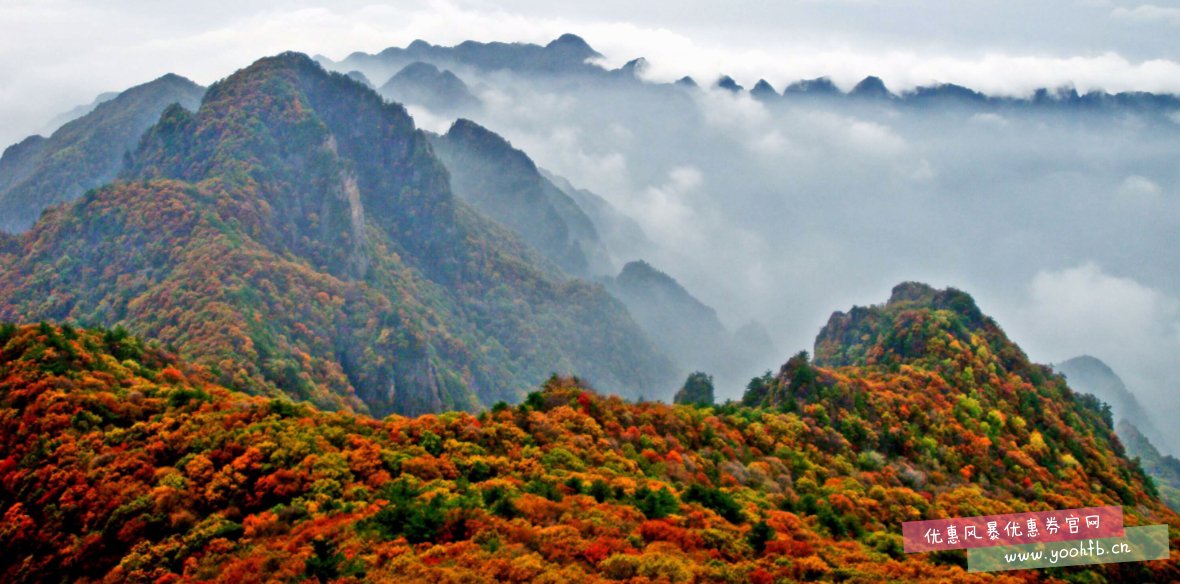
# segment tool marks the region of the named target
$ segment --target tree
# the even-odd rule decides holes
[[[324,538],[317,538],[312,540],[313,554],[305,562],[305,574],[310,578],[323,582],[331,581],[340,575],[339,567],[344,558],[343,554],[338,552],[334,543]]]
[[[640,486],[635,493],[635,505],[648,519],[660,519],[679,510],[680,505],[675,495],[670,492],[665,486],[655,491]]]
[[[674,396],[674,403],[687,405],[710,406],[714,405],[714,388],[712,376],[702,372],[698,371],[690,374],[682,387]]]
[[[747,536],[747,541],[757,556],[761,556],[765,551],[767,542],[772,541],[776,535],[776,531],[764,520],[753,525]]]

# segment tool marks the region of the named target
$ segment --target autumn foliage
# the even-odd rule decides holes
[[[0,539],[0,580],[18,582],[51,579],[133,581],[213,580],[243,582],[309,578],[324,581],[520,581],[757,582],[802,580],[881,581],[1023,581],[1047,578],[1051,574],[969,575],[955,556],[904,555],[898,534],[903,520],[1091,503],[1120,503],[1118,486],[1083,489],[1076,467],[1061,470],[1051,494],[995,481],[982,485],[908,446],[871,456],[867,437],[807,404],[795,412],[730,405],[708,408],[631,402],[600,396],[575,379],[553,378],[519,407],[500,406],[477,416],[461,413],[376,419],[235,392],[213,384],[211,374],[119,331],[81,330],[43,324],[0,329]],[[1135,475],[1120,484],[1135,498],[1124,502],[1129,524],[1165,522],[1180,528],[1180,520],[1148,495]],[[1129,574],[1179,578],[1174,562],[1104,566],[1098,571],[1113,580]],[[914,379],[849,381],[848,385],[900,396]],[[1040,476],[1039,455],[1027,454],[1031,476]]]

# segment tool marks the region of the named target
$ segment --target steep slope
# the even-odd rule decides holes
[[[120,92],[104,92],[96,96],[93,101],[87,104],[79,105],[55,116],[49,121],[40,133],[43,135],[50,135],[65,124],[92,112],[97,106],[118,96]]]
[[[742,387],[751,376],[763,371],[776,359],[777,352],[765,329],[755,322],[748,323],[731,335],[714,310],[694,296],[675,279],[644,261],[638,260],[626,264],[618,275],[608,282],[608,289],[626,305],[634,318],[660,349],[678,364],[683,375],[693,371],[703,371],[715,377],[719,388],[731,396]]]
[[[609,256],[592,221],[572,199],[543,176],[532,160],[502,137],[469,120],[459,118],[446,134],[433,140],[436,152],[450,172],[455,193],[476,208],[515,232],[535,249],[553,261],[568,273],[576,275],[605,275],[613,271]]]
[[[1138,459],[1141,465],[1154,482],[1160,494],[1160,498],[1174,510],[1180,513],[1180,460],[1170,455],[1161,454],[1145,436],[1128,420],[1124,419],[1117,422],[1116,429],[1121,441],[1125,444],[1128,455]]]
[[[713,309],[696,298],[673,278],[642,260],[626,263],[611,285],[610,290],[627,305],[632,315],[666,352],[679,362],[686,370],[703,370],[714,374],[734,357],[729,349],[729,334]]]
[[[127,90],[115,97],[97,104],[92,111],[63,125],[48,138],[34,136],[6,149],[0,161],[0,230],[15,232],[27,230],[46,207],[76,199],[88,190],[106,184],[119,173],[126,152],[134,149],[144,131],[157,121],[162,111],[171,104],[178,103],[189,110],[196,108],[205,89],[182,77],[170,74],[153,81]]]
[[[758,401],[804,408],[822,403],[835,427],[861,426],[863,445],[886,454],[909,453],[951,479],[957,475],[984,484],[998,500],[1005,496],[1037,497],[1049,502],[1066,492],[1059,486],[1072,485],[1072,496],[1135,504],[1147,491],[1142,470],[1127,462],[1109,414],[1095,397],[1072,392],[1061,377],[1045,366],[1032,364],[991,318],[984,316],[968,294],[954,289],[936,290],[922,284],[906,283],[895,287],[887,304],[835,313],[816,339],[814,368],[804,354],[791,360]]]
[[[820,449],[853,447],[859,464],[871,467],[892,466],[906,484],[931,493],[929,516],[944,517],[1107,504],[1120,505],[1138,524],[1174,517],[1159,500],[1157,491],[1138,464],[1128,459],[1107,411],[1095,397],[1075,393],[1050,368],[1030,363],[993,320],[983,315],[970,296],[954,289],[936,290],[920,283],[899,284],[886,304],[835,313],[816,339],[814,366],[804,352],[790,359],[776,375],[752,381],[744,402],[798,413],[827,432],[816,444]],[[1118,577],[1107,571],[1109,581],[1149,581],[1154,578],[1115,570]]]
[[[429,63],[415,62],[408,65],[387,81],[379,90],[382,95],[401,103],[421,105],[435,112],[450,113],[470,111],[480,105],[479,99],[472,93],[464,82],[448,70],[441,70]]]
[[[624,263],[625,258],[644,257],[654,249],[654,245],[636,221],[622,212],[599,195],[591,191],[575,187],[569,180],[542,169],[538,169],[545,178],[569,197],[585,214],[590,220],[611,257],[613,263],[617,265]]]
[[[0,326],[0,538],[0,578],[7,582],[74,581],[449,581],[496,582],[709,581],[765,582],[813,580],[916,582],[1169,581],[1180,577],[1174,536],[1172,560],[1007,575],[967,573],[950,554],[902,554],[900,521],[1042,506],[1031,499],[988,500],[975,484],[948,488],[955,480],[932,472],[917,482],[908,458],[866,455],[836,428],[818,419],[819,405],[800,413],[733,407],[704,408],[604,399],[569,379],[552,378],[520,407],[407,419],[395,416],[379,421],[349,413],[326,413],[290,401],[249,396],[212,384],[205,372],[118,331]],[[1180,529],[1180,519],[1149,496],[1124,509],[1128,524],[1163,522]],[[1057,503],[1072,503],[1073,486],[1066,484]]]
[[[1053,366],[1055,370],[1065,375],[1071,387],[1076,391],[1093,395],[1109,405],[1115,420],[1127,420],[1157,446],[1169,452],[1177,452],[1176,448],[1159,429],[1151,415],[1147,412],[1114,371],[1102,361],[1092,356],[1082,355]]]
[[[670,366],[651,346],[620,304],[598,286],[562,277],[510,234],[453,197],[445,169],[404,110],[344,75],[329,74],[305,56],[290,53],[261,60],[211,87],[197,113],[171,107],[147,134],[120,181],[44,218],[0,269],[0,317],[11,320],[68,319],[84,323],[123,324],[134,331],[176,346],[184,356],[209,367],[223,384],[269,394],[286,394],[332,408],[347,407],[376,414],[464,409],[519,398],[519,392],[555,371],[581,374],[603,389],[633,395],[671,386]]]

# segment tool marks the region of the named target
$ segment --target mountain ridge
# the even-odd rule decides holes
[[[46,207],[75,200],[87,190],[101,185],[116,177],[121,170],[125,152],[135,148],[143,132],[154,124],[168,104],[179,103],[192,109],[199,103],[204,88],[180,76],[170,73],[155,80],[128,89],[111,99],[98,103],[88,113],[65,123],[48,137],[34,136],[7,148],[0,160],[0,230],[15,232],[27,230]]]
[[[0,315],[10,320],[71,319],[89,324],[123,324],[135,332],[175,344],[184,356],[215,370],[221,383],[271,395],[287,394],[332,409],[345,408],[378,413],[475,409],[502,400],[517,401],[519,388],[538,383],[553,372],[578,372],[610,391],[652,394],[671,369],[619,304],[600,287],[549,272],[546,263],[509,232],[483,217],[453,195],[445,167],[402,106],[388,103],[362,84],[343,75],[329,74],[304,55],[289,53],[261,60],[209,88],[196,114],[174,106],[149,130],[117,182],[52,213],[22,239],[21,252],[6,259],[0,291]]]

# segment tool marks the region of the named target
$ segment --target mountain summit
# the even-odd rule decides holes
[[[969,294],[953,289],[938,290],[924,284],[910,282],[897,285],[887,303],[835,313],[816,340],[814,364],[805,351],[793,357],[775,375],[753,380],[742,402],[800,414],[816,430],[812,437],[817,448],[835,451],[848,447],[858,452],[857,463],[878,469],[884,461],[897,461],[905,482],[917,488],[933,484],[932,516],[946,517],[1052,508],[1062,509],[1105,504],[1150,507],[1153,517],[1171,517],[1141,465],[1127,458],[1107,409],[1094,397],[1073,392],[1050,368],[1032,363],[991,318],[983,315]]]
[[[129,89],[96,105],[91,111],[64,124],[47,138],[33,136],[6,149],[0,161],[0,230],[15,232],[28,230],[46,207],[78,199],[86,190],[106,184],[120,172],[126,151],[134,149],[145,130],[155,123],[164,109],[174,103],[191,110],[199,104],[204,88],[176,74],[167,74],[155,80]]]

